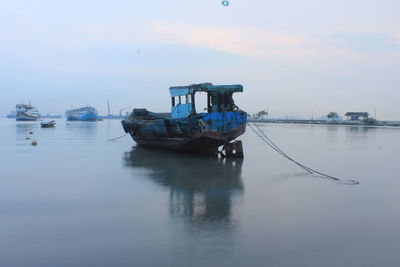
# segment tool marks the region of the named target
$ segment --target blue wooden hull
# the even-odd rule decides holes
[[[219,147],[243,134],[245,131],[247,119],[247,113],[242,111],[224,112],[202,113],[183,118],[174,119],[144,110],[136,110],[126,119],[122,121],[123,129],[140,145],[169,149],[215,155]]]
[[[97,121],[98,119],[98,115],[96,113],[92,112],[88,112],[88,113],[76,115],[74,114],[70,114],[72,115],[66,114],[66,116],[67,120],[74,121],[72,120],[81,121]]]

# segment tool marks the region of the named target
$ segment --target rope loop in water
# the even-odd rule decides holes
[[[253,126],[248,122],[247,124],[259,138],[263,141],[274,150],[280,154],[284,157],[291,161],[310,174],[316,174],[316,176],[327,179],[330,179],[338,183],[343,184],[352,185],[356,185],[360,183],[359,181],[350,179],[342,179],[323,173],[309,167],[295,160],[289,156],[276,145],[258,126],[255,122],[253,122]]]

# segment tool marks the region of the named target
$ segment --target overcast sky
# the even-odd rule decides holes
[[[62,113],[70,107],[88,104],[96,106],[100,113],[106,113],[108,98],[113,113],[118,113],[120,108],[131,106],[148,108],[155,111],[168,111],[170,103],[168,86],[205,82],[220,84],[243,84],[246,91],[236,96],[235,102],[243,109],[251,113],[267,108],[272,116],[293,115],[307,117],[324,115],[332,110],[342,114],[348,111],[368,111],[379,119],[400,120],[400,1],[396,0],[289,0],[272,1],[264,0],[231,0],[229,6],[224,7],[219,0],[166,0],[140,1],[132,0],[94,1],[74,0],[64,1],[0,0],[0,114],[7,114],[18,103],[31,101],[42,113]]]

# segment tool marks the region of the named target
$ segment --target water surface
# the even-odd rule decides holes
[[[249,128],[243,137],[245,158],[241,160],[221,160],[159,150],[137,147],[129,136],[113,142],[107,140],[123,134],[119,121],[83,122],[67,122],[58,119],[56,128],[41,129],[38,122],[19,122],[9,119],[0,119],[0,266],[20,267],[69,266],[314,266],[398,266],[400,262],[400,244],[399,175],[400,129],[348,126],[265,124],[260,126],[284,151],[305,164],[332,175],[360,181],[356,186],[344,185],[309,175],[270,149]],[[31,146],[31,140],[37,140],[38,146]]]

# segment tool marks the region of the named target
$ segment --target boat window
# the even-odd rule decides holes
[[[218,94],[214,93],[209,93],[208,96],[208,112],[217,112],[218,110],[218,104],[219,98]]]
[[[207,112],[207,107],[208,107],[207,103],[208,94],[203,92],[199,92],[197,93],[196,93],[194,98],[193,99],[193,103],[195,100],[195,109],[197,113],[200,113]]]
[[[185,96],[181,96],[171,97],[171,101],[172,107],[176,106],[178,104],[182,104],[184,100],[185,102],[183,103],[188,104],[192,103],[192,96],[190,95],[183,95]]]
[[[211,95],[211,105],[218,105],[218,96],[216,95]]]
[[[222,95],[225,97],[223,97],[224,101],[224,110],[227,111],[228,111],[232,110],[231,103],[232,97],[231,99],[231,94],[225,93],[227,94]]]

